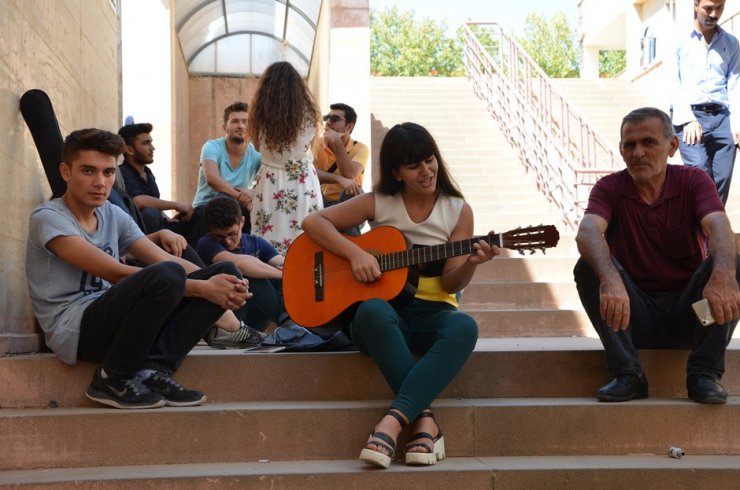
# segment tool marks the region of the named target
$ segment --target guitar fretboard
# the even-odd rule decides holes
[[[495,234],[476,237],[469,239],[430,246],[415,248],[409,250],[394,252],[377,256],[381,271],[392,270],[436,261],[462,255],[470,255],[474,250],[473,245],[480,240],[483,240],[492,246],[505,247],[503,234]]]

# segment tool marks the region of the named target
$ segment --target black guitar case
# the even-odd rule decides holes
[[[66,190],[66,185],[59,170],[61,159],[63,139],[51,101],[45,92],[37,89],[33,89],[24,93],[20,100],[20,111],[31,133],[45,172],[46,176],[51,188],[53,198],[61,197]]]

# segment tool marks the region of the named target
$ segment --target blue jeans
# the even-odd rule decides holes
[[[621,276],[630,299],[630,321],[626,330],[615,331],[600,317],[600,282],[593,270],[583,259],[579,259],[574,270],[575,281],[581,301],[604,346],[608,368],[613,375],[642,373],[637,349],[690,349],[687,365],[687,374],[707,374],[719,380],[724,372],[724,359],[726,349],[738,320],[719,325],[701,326],[695,316],[691,304],[702,298],[702,292],[712,272],[712,259],[708,258],[702,263],[682,290],[663,293],[646,293],[639,289],[616,260],[612,259]],[[736,268],[736,277],[740,276],[740,268]]]
[[[694,115],[701,126],[703,134],[701,142],[693,145],[689,145],[683,142],[683,126],[673,126],[679,141],[679,149],[684,164],[694,166],[706,171],[714,181],[723,204],[727,203],[736,154],[736,150],[730,125],[729,110],[726,108],[719,111],[708,111],[694,110]]]

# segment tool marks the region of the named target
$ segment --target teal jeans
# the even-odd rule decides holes
[[[351,338],[359,350],[373,358],[396,396],[390,407],[400,411],[412,422],[447,386],[462,368],[475,346],[478,335],[478,328],[475,319],[446,303],[413,299],[409,304],[396,308],[384,300],[370,299],[359,306],[351,326]],[[418,361],[414,358],[413,353],[421,355]]]

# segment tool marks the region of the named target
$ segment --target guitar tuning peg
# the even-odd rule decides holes
[[[520,255],[524,255],[524,250],[520,249],[519,248],[518,252]]]
[[[546,255],[546,249],[544,248],[539,249],[542,251],[543,255]]]
[[[531,250],[530,251],[530,255],[533,255],[535,252],[535,250],[533,249]]]

